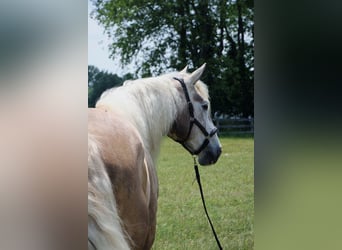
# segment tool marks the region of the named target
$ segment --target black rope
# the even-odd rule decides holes
[[[222,247],[219,240],[213,225],[208,213],[206,206],[204,197],[201,183],[199,170],[198,169],[197,161],[196,160],[196,156],[194,156],[194,167],[196,175],[196,179],[199,186],[202,202],[206,215],[211,227],[213,233],[218,246],[220,250],[222,250]]]

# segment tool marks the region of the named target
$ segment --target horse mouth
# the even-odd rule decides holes
[[[198,161],[200,165],[205,166],[212,165],[216,163],[222,152],[221,147],[219,147],[215,150],[205,150],[199,154],[199,156]]]

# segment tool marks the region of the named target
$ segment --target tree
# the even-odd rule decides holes
[[[158,74],[169,69],[181,69],[187,64],[192,68],[199,67],[202,63],[207,62],[207,68],[204,78],[210,89],[213,109],[226,113],[240,113],[244,116],[254,115],[253,86],[254,59],[253,52],[254,43],[253,0],[174,0],[167,1],[157,0],[153,1],[147,0],[93,0],[96,9],[92,14],[105,28],[107,33],[113,41],[110,47],[112,57],[120,56],[123,65],[135,61],[137,68],[136,75],[143,76]]]
[[[127,79],[131,79],[133,75],[129,74],[128,74],[121,78],[115,74],[112,74],[107,72],[101,71],[97,68],[95,66],[89,65],[88,68],[88,107],[94,107],[96,103],[96,102],[103,92],[108,89],[113,87],[122,85],[123,82]]]

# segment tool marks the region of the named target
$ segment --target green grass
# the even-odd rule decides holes
[[[253,249],[254,239],[253,231],[254,213],[254,139],[250,137],[224,137],[219,139],[224,149],[218,162],[214,166],[200,167],[201,179],[208,211],[222,245],[223,249]],[[156,250],[165,249],[217,249],[217,245],[204,212],[197,183],[195,179],[192,157],[178,144],[165,137],[163,142],[158,162],[159,193],[156,238],[152,249]]]

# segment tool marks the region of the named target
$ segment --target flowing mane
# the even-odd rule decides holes
[[[159,152],[160,144],[162,136],[166,135],[177,115],[178,107],[182,102],[183,96],[179,94],[179,89],[175,83],[173,77],[182,78],[187,77],[188,73],[177,72],[173,72],[156,77],[151,77],[128,81],[122,86],[109,89],[104,92],[96,104],[96,108],[101,108],[111,110],[117,110],[129,119],[138,130],[144,141],[146,148],[151,153],[154,163]],[[208,100],[208,88],[202,81],[197,81],[195,88],[197,92],[203,99]]]

